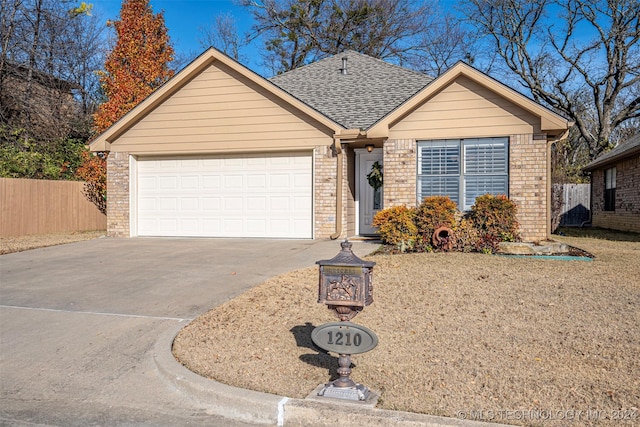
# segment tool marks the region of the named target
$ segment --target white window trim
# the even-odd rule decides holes
[[[461,210],[469,210],[471,205],[466,206],[465,202],[467,191],[467,181],[466,177],[481,176],[505,176],[505,191],[499,193],[509,195],[510,175],[509,165],[510,147],[510,142],[508,137],[492,137],[488,138],[445,139],[433,140],[421,140],[417,141],[417,175],[416,196],[419,204],[422,198],[421,183],[421,176],[448,176],[452,177],[457,176],[458,180],[458,199],[453,199],[458,205]],[[436,143],[449,144],[454,141],[457,143],[459,148],[458,169],[458,174],[422,174],[421,150],[421,146],[432,144],[437,147]],[[471,146],[473,141],[477,141],[478,145],[490,143],[494,141],[497,143],[504,143],[504,172],[482,173],[467,173],[467,152],[465,148]]]

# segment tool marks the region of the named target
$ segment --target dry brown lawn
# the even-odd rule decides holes
[[[595,254],[593,262],[513,258],[476,254],[445,253],[369,256],[377,264],[374,269],[374,302],[352,321],[376,331],[380,344],[371,352],[353,356],[353,379],[381,393],[378,407],[450,417],[481,418],[509,424],[554,426],[577,425],[639,425],[640,417],[640,235],[589,231],[596,237],[562,237],[558,239]],[[336,377],[337,357],[313,348],[309,332],[318,325],[336,320],[324,306],[317,303],[317,269],[313,267],[276,277],[196,319],[175,338],[174,355],[192,371],[230,385],[302,399],[318,385]]]
[[[0,255],[10,253],[19,252],[27,250],[57,245],[93,239],[103,236],[107,233],[104,230],[100,231],[75,232],[65,233],[55,233],[35,235],[30,235],[15,237],[0,237]]]

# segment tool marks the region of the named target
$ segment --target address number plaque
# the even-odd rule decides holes
[[[367,328],[350,322],[332,322],[319,326],[313,330],[311,336],[313,342],[319,347],[325,350],[339,354],[358,354],[370,351],[378,345],[378,339],[374,332]]]

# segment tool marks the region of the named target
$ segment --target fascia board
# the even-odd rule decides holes
[[[610,157],[607,157],[595,160],[583,167],[583,171],[590,172],[594,170],[618,163],[622,160],[633,157],[635,155],[640,155],[640,146],[637,146],[630,149],[616,154]]]

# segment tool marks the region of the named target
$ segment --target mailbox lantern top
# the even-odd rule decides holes
[[[353,253],[352,249],[352,243],[345,239],[341,244],[341,251],[334,257],[330,259],[326,260],[320,260],[315,263],[321,266],[358,266],[371,268],[377,263],[370,261],[362,260]]]

